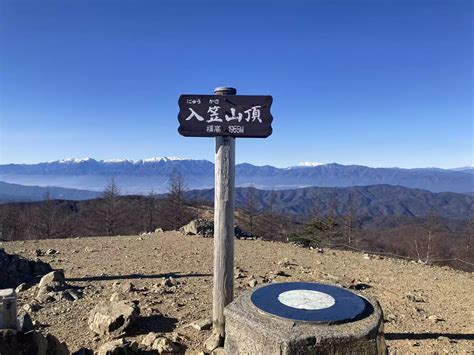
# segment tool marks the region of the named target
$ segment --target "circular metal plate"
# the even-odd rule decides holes
[[[368,308],[367,306],[368,302],[361,297],[351,292],[339,287],[331,286],[317,283],[299,282],[289,282],[287,283],[277,283],[264,286],[254,291],[251,296],[251,300],[254,305],[261,310],[267,313],[284,318],[301,321],[320,323],[341,323],[353,321],[362,318],[367,314]]]

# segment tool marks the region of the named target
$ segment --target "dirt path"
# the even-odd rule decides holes
[[[212,260],[213,240],[197,237],[187,237],[175,231],[147,236],[108,237],[0,243],[6,251],[32,258],[34,250],[53,248],[59,251],[58,255],[40,257],[54,268],[63,268],[70,284],[85,287],[85,297],[75,302],[61,301],[50,303],[31,316],[46,326],[46,330],[66,342],[72,352],[82,347],[96,348],[106,340],[98,337],[89,330],[87,322],[88,314],[98,300],[106,299],[125,283],[132,282],[136,291],[128,291],[126,297],[140,301],[142,317],[130,334],[140,339],[149,331],[178,332],[184,336],[189,350],[204,350],[202,345],[211,331],[198,331],[186,326],[190,322],[210,315],[212,299]],[[381,304],[386,318],[385,329],[390,352],[399,354],[414,353],[474,353],[474,280],[472,274],[439,267],[433,267],[392,259],[366,259],[360,253],[326,250],[322,253],[288,244],[237,240],[235,266],[240,268],[241,278],[236,280],[236,295],[249,287],[249,278],[268,277],[277,281],[319,281],[347,286],[364,284],[370,287],[359,292],[377,297]],[[173,275],[179,284],[168,293],[155,293],[164,276]],[[35,294],[33,289],[20,294],[19,306],[32,301]],[[275,276],[280,269],[290,276]]]

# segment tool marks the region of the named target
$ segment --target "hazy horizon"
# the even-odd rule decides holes
[[[241,161],[237,159],[236,164],[244,164],[246,163],[257,166],[271,166],[282,169],[296,167],[313,167],[323,165],[337,164],[344,165],[348,165],[365,166],[371,168],[388,168],[411,169],[441,169],[448,170],[464,168],[474,168],[474,165],[445,167],[435,166],[415,166],[411,167],[397,166],[373,166],[361,164],[356,162],[345,164],[338,162],[326,162],[304,161],[298,161],[293,164],[285,166],[277,164],[256,164],[246,161]],[[71,157],[54,160],[29,162],[1,162],[0,165],[7,165],[11,164],[20,165],[31,165],[43,163],[66,162],[68,161],[74,163],[82,160],[83,161],[90,159],[100,162],[106,162],[111,163],[125,161],[136,162],[156,159],[183,160],[205,160],[214,163],[214,159],[198,158],[194,159],[194,158],[170,156],[153,156],[155,157],[139,158],[135,159],[129,158],[109,158],[101,159],[93,157]]]

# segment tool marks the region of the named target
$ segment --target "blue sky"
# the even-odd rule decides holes
[[[214,143],[212,138],[184,138],[177,133],[177,101],[180,94],[210,94],[216,86],[235,86],[240,94],[273,95],[274,134],[266,139],[238,139],[236,159],[260,165],[290,166],[302,161],[380,166],[420,167],[453,167],[473,165],[472,82],[473,5],[471,1],[383,1],[222,1],[68,0],[0,0],[0,163],[30,163],[71,157],[118,158],[140,159],[155,156],[174,156],[213,160]]]

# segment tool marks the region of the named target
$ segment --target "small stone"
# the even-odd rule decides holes
[[[136,352],[137,346],[136,342],[131,342],[122,338],[117,340],[115,340],[104,344],[97,350],[97,355],[127,355]]]
[[[23,305],[22,309],[26,312],[28,313],[32,313],[36,312],[42,308],[38,303],[32,302],[34,303],[28,303],[24,305]]]
[[[82,298],[82,294],[77,291],[78,290],[70,289],[66,289],[68,290],[64,291],[64,295],[67,297],[68,295],[70,299],[71,297],[71,300],[76,301]]]
[[[277,265],[282,266],[286,266],[290,265],[290,263],[288,259],[288,258],[285,257],[284,259],[280,260],[277,264]]]
[[[156,339],[160,336],[159,334],[154,332],[150,332],[144,337],[141,343],[143,345],[147,347],[152,347]]]
[[[363,256],[363,259],[368,260],[372,259],[371,258],[369,254],[365,253]]]
[[[164,278],[161,283],[161,286],[171,287],[176,285],[176,282],[174,278],[172,277],[167,277],[169,278]]]
[[[122,296],[120,293],[114,292],[111,296],[109,300],[112,302],[114,302],[124,300],[123,294]]]
[[[413,302],[425,302],[425,300],[421,295],[413,293],[408,293],[406,296],[407,299]]]
[[[15,291],[17,294],[23,292],[27,290],[32,286],[31,284],[23,283],[19,285],[15,290]]]
[[[212,319],[208,318],[202,318],[204,319],[200,319],[189,324],[189,326],[195,329],[200,331],[203,330],[209,330],[212,328],[213,322],[212,324]]]
[[[210,352],[211,352],[215,349],[222,346],[223,344],[223,339],[219,334],[215,333],[214,333],[205,341],[204,345],[206,349]]]
[[[34,330],[34,326],[31,318],[29,314],[27,313],[23,313],[19,315],[18,314],[17,319],[18,331],[25,333]]]
[[[50,248],[46,251],[47,256],[48,255],[54,255],[59,253],[57,250]]]
[[[388,322],[393,322],[397,320],[397,317],[393,314],[388,314],[387,316],[386,314],[385,320]]]
[[[444,319],[436,315],[430,315],[428,318],[431,322],[436,323],[440,321],[444,321]]]
[[[248,285],[251,287],[255,287],[258,283],[259,282],[255,279],[252,279],[248,281]]]
[[[245,277],[245,274],[240,271],[239,271],[235,273],[234,274],[234,279],[240,279]]]
[[[56,295],[52,292],[48,292],[50,293],[41,293],[36,296],[36,300],[41,303],[44,304],[52,302],[56,300],[54,296]]]
[[[157,228],[156,230],[155,228],[155,233],[163,233],[163,229],[161,228]]]
[[[160,353],[176,353],[180,352],[182,348],[180,344],[176,343],[169,339],[165,337],[158,337],[154,342],[152,346],[152,350],[156,350]]]
[[[215,349],[211,352],[211,354],[209,355],[227,355],[227,353],[225,349],[226,348],[220,347]]]
[[[127,283],[124,283],[120,289],[121,289],[121,291],[126,293],[130,292],[135,291],[135,287],[134,284],[130,282],[125,282]]]
[[[35,249],[33,253],[33,255],[37,256],[41,256],[44,255],[42,250],[40,249]]]

